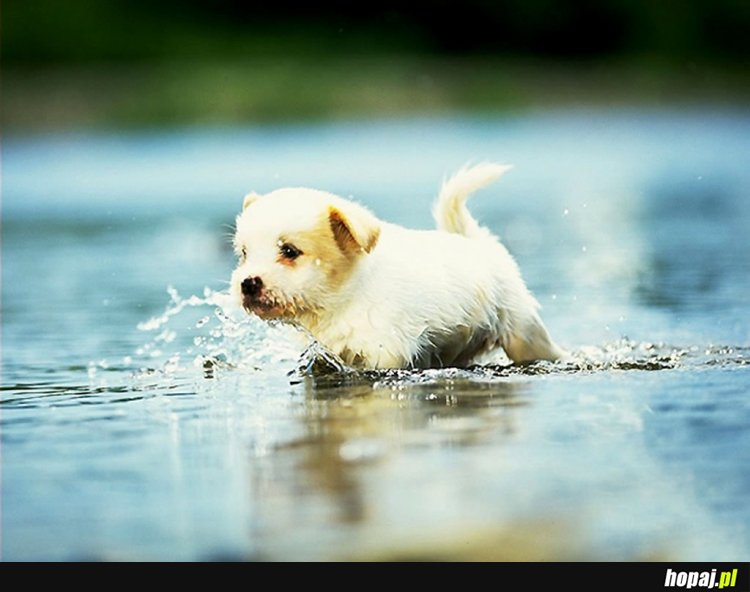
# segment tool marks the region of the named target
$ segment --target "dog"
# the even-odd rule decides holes
[[[279,320],[301,327],[350,366],[367,369],[465,367],[501,347],[513,363],[562,359],[567,353],[553,342],[538,313],[540,306],[525,285],[516,262],[497,238],[473,218],[464,204],[471,194],[494,181],[512,167],[494,163],[484,163],[464,168],[443,183],[433,209],[437,230],[414,230],[380,220],[364,206],[324,191],[305,188],[282,188],[263,195],[253,192],[245,196],[241,213],[237,216],[234,246],[239,262],[231,277],[231,297],[248,312],[266,320]]]

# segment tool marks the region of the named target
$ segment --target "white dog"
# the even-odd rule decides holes
[[[565,354],[551,339],[538,314],[539,305],[526,287],[515,262],[503,245],[470,215],[464,204],[470,194],[500,177],[510,166],[486,163],[463,169],[443,184],[433,212],[439,230],[412,230],[382,221],[361,205],[323,191],[304,188],[283,188],[264,195],[252,193],[245,196],[242,213],[237,217],[234,244],[240,262],[232,276],[232,294],[245,309],[264,319],[279,319],[307,329],[319,342],[350,365],[367,368],[419,368],[469,365],[481,355],[502,346],[511,361],[556,360]]]

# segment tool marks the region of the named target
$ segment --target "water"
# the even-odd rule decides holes
[[[502,118],[437,118],[240,129],[208,129],[5,138],[3,149],[2,388],[2,558],[6,560],[658,559],[744,561],[750,549],[750,403],[748,396],[750,348],[750,116],[746,110],[695,109],[683,111],[561,111]],[[233,261],[228,238],[244,192],[302,184],[356,196],[383,218],[414,227],[430,227],[429,207],[441,177],[470,159],[512,162],[517,168],[472,200],[474,214],[504,238],[544,308],[544,318],[556,340],[576,353],[572,362],[513,367],[501,358],[487,368],[353,373],[287,326],[269,326],[236,310],[225,294]]]

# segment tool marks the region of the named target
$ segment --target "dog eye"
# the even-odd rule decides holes
[[[245,261],[247,258],[247,251],[246,247],[243,246],[240,251],[240,257],[241,261]]]
[[[286,259],[290,260],[294,260],[303,254],[301,250],[289,243],[282,243],[279,248],[281,255]]]

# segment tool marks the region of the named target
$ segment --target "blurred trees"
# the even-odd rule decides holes
[[[296,53],[355,54],[400,52],[445,55],[494,55],[547,58],[643,57],[671,60],[697,59],[716,62],[746,60],[750,54],[750,2],[744,0],[584,0],[565,2],[550,0],[465,0],[458,2],[415,0],[410,2],[330,0],[316,2],[213,0],[6,0],[2,2],[2,61],[11,65],[121,60],[128,61],[201,57],[242,57]]]
[[[457,1],[328,0],[306,3],[277,0],[2,0],[0,11],[3,74],[1,122],[4,132],[92,127],[239,123],[456,111],[489,112],[536,107],[591,104],[608,105],[631,104],[673,105],[679,102],[747,103],[750,98],[750,0],[469,0]]]

